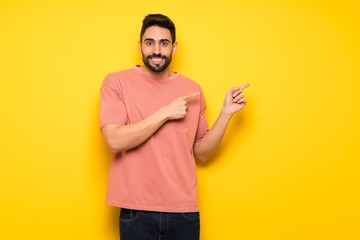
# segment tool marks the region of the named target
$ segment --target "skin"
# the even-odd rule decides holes
[[[168,104],[164,106],[142,121],[132,124],[124,125],[112,124],[108,124],[103,127],[101,131],[112,153],[122,152],[140,145],[153,135],[165,122],[185,118],[187,111],[187,102],[201,93],[196,92],[191,94],[177,98]],[[200,142],[195,143],[193,147],[195,157],[199,160],[204,162],[211,157],[221,142],[232,116],[244,108],[246,103],[243,92],[245,88],[249,87],[249,83],[241,86],[230,88],[226,94],[221,112],[214,124],[209,130]],[[138,50],[144,57],[156,55],[160,54],[169,58],[177,52],[177,43],[172,43],[170,31],[160,27],[154,26],[147,29],[138,45]],[[156,79],[160,79],[170,76],[172,73],[168,66],[162,72],[155,72],[145,65],[140,68],[145,74]],[[159,68],[165,64],[165,60],[158,57],[149,59],[150,67]]]

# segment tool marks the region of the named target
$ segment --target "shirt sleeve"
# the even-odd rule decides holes
[[[206,105],[204,97],[201,91],[200,98],[200,114],[199,119],[197,132],[195,138],[195,142],[200,141],[205,135],[208,131],[208,123],[205,114]]]
[[[107,124],[114,124],[125,125],[127,122],[127,114],[122,92],[121,90],[120,83],[110,73],[104,80],[100,92],[100,102],[99,121],[99,125],[100,129]]]

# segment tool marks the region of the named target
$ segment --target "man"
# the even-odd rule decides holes
[[[113,154],[109,175],[107,203],[121,208],[120,219],[120,236],[122,240],[164,239],[191,240],[199,239],[200,222],[197,201],[197,187],[195,158],[201,161],[206,161],[212,154],[220,143],[230,120],[233,115],[244,107],[246,102],[242,92],[249,84],[230,89],[226,95],[221,113],[213,126],[209,130],[205,115],[205,101],[199,85],[176,72],[171,72],[169,68],[173,54],[177,51],[174,23],[167,17],[159,14],[149,14],[143,21],[138,47],[145,65],[110,74],[105,79],[101,88],[100,107],[100,128],[105,140]]]

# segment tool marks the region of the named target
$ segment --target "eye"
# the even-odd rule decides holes
[[[145,45],[147,46],[151,46],[155,43],[152,41],[145,41]]]
[[[163,46],[165,47],[169,45],[170,44],[166,41],[160,43],[162,47]]]

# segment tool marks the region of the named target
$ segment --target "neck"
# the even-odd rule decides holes
[[[172,73],[168,68],[161,72],[154,72],[149,69],[145,66],[141,66],[141,69],[144,74],[150,77],[157,79],[161,79],[166,78],[172,75]]]

